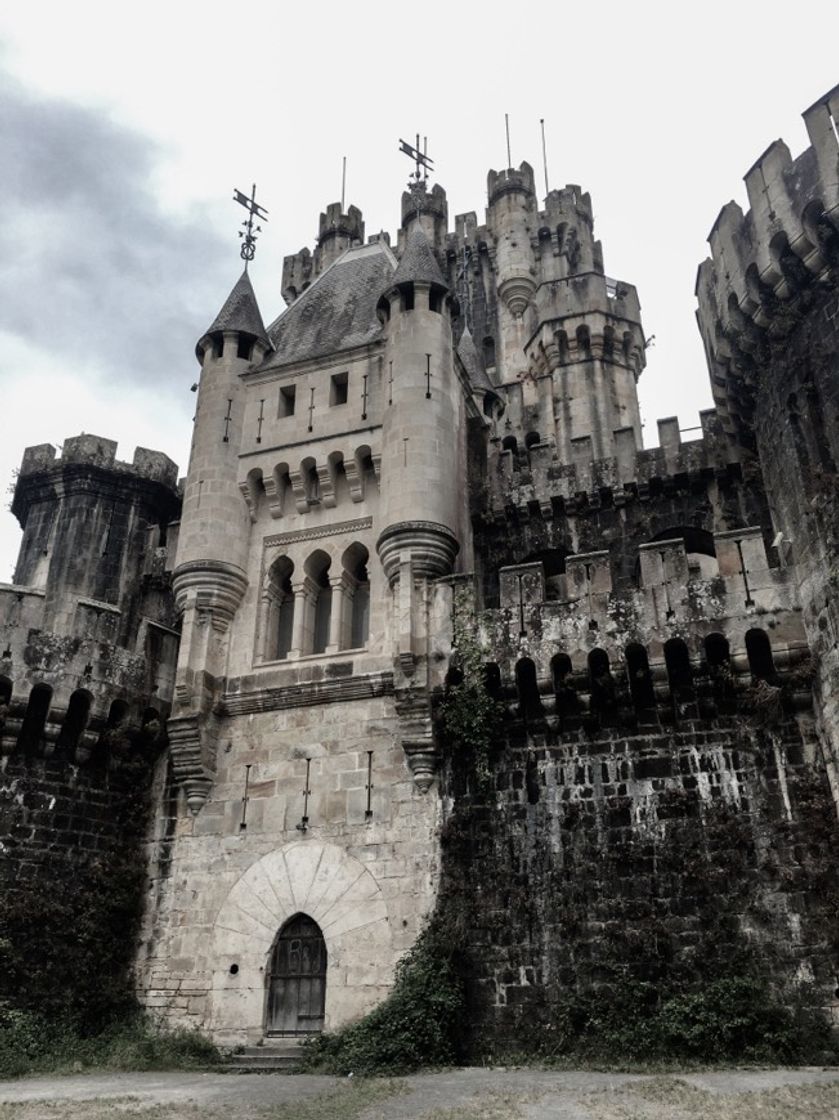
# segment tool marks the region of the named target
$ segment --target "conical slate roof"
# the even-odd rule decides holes
[[[421,228],[417,225],[410,233],[406,246],[393,278],[394,286],[415,282],[425,283],[448,289],[448,285],[445,280],[427,239]]]
[[[245,269],[206,334],[223,331],[237,331],[248,334],[267,342],[267,335],[252,285],[247,271]]]
[[[488,375],[476,347],[469,328],[465,326],[457,348],[457,352],[465,368],[474,391],[485,392],[491,392],[497,396],[497,392]]]

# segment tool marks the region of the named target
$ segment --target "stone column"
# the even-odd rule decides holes
[[[294,613],[291,649],[289,653],[289,658],[297,658],[311,652],[313,621],[311,617],[314,599],[317,589],[312,580],[307,576],[301,580],[292,582],[292,588],[294,596]]]
[[[346,646],[346,627],[345,623],[347,609],[351,602],[346,573],[334,577],[330,577],[329,582],[332,594],[329,636],[325,652],[329,654],[338,652]]]

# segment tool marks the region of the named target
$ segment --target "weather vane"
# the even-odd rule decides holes
[[[248,219],[242,223],[243,229],[239,231],[239,236],[242,240],[240,255],[246,263],[254,259],[257,235],[262,231],[262,227],[258,225],[254,226],[254,218],[267,222],[268,218],[267,211],[256,203],[256,187],[254,183],[250,197],[235,188],[233,199],[248,210]]]
[[[425,191],[427,180],[427,172],[433,169],[433,160],[427,156],[427,137],[423,137],[423,147],[420,149],[420,135],[416,134],[416,147],[399,138],[400,151],[408,155],[415,162],[415,170],[409,177],[408,187],[414,199],[418,218],[420,211],[421,199]]]

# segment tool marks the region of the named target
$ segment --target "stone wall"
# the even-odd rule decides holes
[[[334,1029],[368,1011],[388,993],[397,957],[412,944],[433,901],[436,883],[439,800],[434,793],[422,794],[413,781],[399,740],[391,682],[350,676],[345,683],[370,694],[368,699],[337,702],[342,682],[320,685],[307,704],[305,685],[274,692],[263,685],[249,692],[239,681],[225,698],[217,774],[209,799],[197,815],[172,817],[172,807],[164,795],[149,864],[156,906],[150,907],[138,964],[143,1003],[165,1014],[170,1023],[201,1026],[222,1043],[256,1042],[264,1036],[267,971],[271,949],[282,924],[301,911],[319,924],[327,945],[326,1029]],[[321,706],[311,704],[317,690]]]
[[[129,1006],[132,998],[131,968],[133,963],[145,877],[140,853],[148,820],[153,746],[136,744],[133,749],[100,750],[82,765],[58,754],[34,756],[17,751],[4,757],[0,766],[0,941],[0,999],[15,1007],[53,1015],[80,1016],[87,1025],[100,1025],[112,1014]]]
[[[636,728],[592,731],[548,717],[525,721],[512,704],[492,750],[493,789],[476,789],[471,759],[449,758],[445,786],[454,806],[443,828],[443,883],[466,929],[473,1054],[550,1049],[564,1013],[588,1000],[613,1001],[653,985],[658,999],[682,987],[696,990],[720,976],[757,975],[767,980],[778,995],[836,1009],[838,849],[831,802],[810,718],[786,716],[773,726],[758,726],[748,714],[697,720],[685,709],[675,723],[648,711]]]

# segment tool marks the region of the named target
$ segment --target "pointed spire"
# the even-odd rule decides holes
[[[251,336],[268,344],[267,334],[248,272],[245,270],[233,288],[224,304],[212,324],[205,333],[205,336],[224,331],[237,331]]]
[[[417,224],[410,232],[406,246],[392,281],[394,286],[416,282],[431,284],[448,290],[448,286],[425,234]]]

